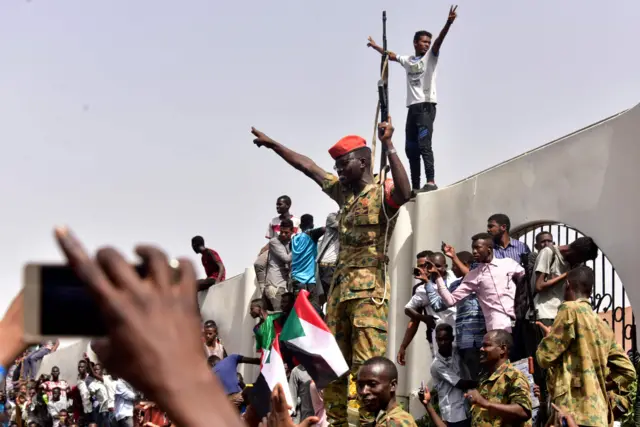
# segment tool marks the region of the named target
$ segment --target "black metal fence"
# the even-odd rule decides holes
[[[609,261],[603,252],[599,251],[596,259],[586,264],[593,269],[596,276],[596,282],[594,291],[592,295],[592,306],[611,327],[624,349],[632,355],[637,355],[637,347],[635,329],[635,318],[628,299],[622,282],[616,273],[615,268]],[[556,245],[565,245],[584,235],[572,227],[559,223],[540,223],[513,232],[513,236],[528,245],[530,249],[534,251],[535,237],[540,232],[549,232],[553,236]]]

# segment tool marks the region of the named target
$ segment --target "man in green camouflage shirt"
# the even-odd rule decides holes
[[[619,416],[630,408],[630,387],[636,378],[634,366],[622,349],[615,341],[613,331],[592,309],[589,298],[595,283],[593,270],[585,266],[581,266],[568,272],[565,291],[565,301],[559,308],[557,316],[551,328],[540,326],[547,334],[538,348],[536,355],[539,365],[547,370],[547,385],[551,402],[558,406],[566,407],[574,416],[577,423],[583,426],[605,427],[613,425],[614,415]]]
[[[386,150],[393,179],[383,183],[372,174],[371,153],[364,139],[356,136],[348,136],[340,140],[328,151],[334,160],[337,177],[325,171],[310,159],[283,146],[256,129],[252,129],[255,144],[271,149],[291,165],[315,181],[340,206],[339,219],[339,232],[340,250],[327,304],[327,323],[354,375],[366,360],[386,353],[389,298],[391,292],[386,274],[386,251],[395,223],[395,215],[402,204],[410,199],[411,187],[405,170],[392,143],[393,128],[390,117],[388,123],[380,123],[380,139]],[[329,421],[332,426],[347,426],[348,375],[345,375],[324,389],[324,400]],[[371,416],[361,409],[360,418],[362,423],[372,420]]]
[[[391,427],[417,427],[414,418],[397,403],[395,397],[398,373],[395,364],[385,357],[377,356],[366,361],[360,368],[357,374],[357,393],[367,411],[375,416],[375,422],[363,424],[360,426]]]
[[[487,332],[484,337],[482,346],[480,350],[480,360],[489,376],[482,380],[477,390],[471,390],[465,395],[472,405],[472,417],[471,426],[476,427],[490,427],[513,426],[531,427],[531,420],[532,404],[529,383],[525,375],[508,361],[508,357],[513,341],[511,334],[502,329]]]

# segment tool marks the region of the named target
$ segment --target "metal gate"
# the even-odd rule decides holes
[[[603,252],[599,250],[597,258],[593,261],[589,261],[587,265],[593,269],[596,277],[595,289],[592,295],[592,306],[602,319],[610,325],[617,340],[634,361],[637,354],[637,347],[635,329],[635,318],[622,282],[616,273],[615,268],[609,261]],[[540,232],[549,232],[553,237],[556,245],[566,245],[584,235],[572,227],[559,223],[536,223],[538,224],[514,231],[512,236],[527,244],[534,251],[535,237]]]

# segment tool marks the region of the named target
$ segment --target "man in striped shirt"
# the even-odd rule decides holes
[[[457,347],[463,362],[467,367],[472,378],[477,378],[480,372],[480,350],[486,332],[485,319],[478,301],[477,294],[473,293],[460,301],[456,305],[457,313],[455,322]],[[449,285],[449,291],[454,292],[460,285],[469,268],[474,261],[471,253],[466,251],[455,254],[456,258],[468,268],[464,271],[455,263],[452,263],[452,270],[458,279]]]
[[[510,258],[519,263],[521,263],[521,256],[524,254],[529,254],[530,250],[526,244],[516,239],[512,239],[509,234],[511,225],[509,217],[504,214],[498,213],[489,217],[487,221],[487,232],[493,236],[494,240],[494,257],[498,259]]]

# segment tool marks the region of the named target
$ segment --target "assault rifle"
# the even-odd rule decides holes
[[[389,113],[388,82],[388,66],[384,66],[388,59],[387,41],[386,32],[386,11],[382,11],[383,34],[382,41],[383,52],[381,58],[381,77],[378,83],[378,92],[380,107],[380,122],[387,122]],[[387,166],[387,158],[385,145],[383,145],[381,149],[380,168],[381,175]]]

